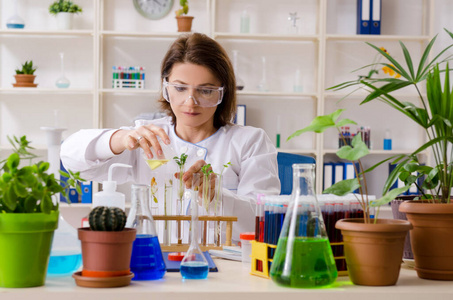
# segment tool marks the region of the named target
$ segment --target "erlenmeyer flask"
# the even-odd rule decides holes
[[[137,232],[136,238],[133,245],[130,269],[135,275],[133,280],[150,280],[159,279],[163,277],[166,271],[166,267],[163,258],[161,249],[156,232],[153,219],[149,209],[150,193],[150,186],[134,184],[131,187],[131,202],[132,206],[127,219],[126,227],[132,228],[136,228]]]
[[[81,246],[77,234],[77,230],[64,220],[63,216],[60,213],[58,228],[55,232],[54,235],[47,273],[50,276],[62,276],[71,275],[81,267],[82,263]]]
[[[270,271],[270,275],[273,281],[280,285],[298,288],[313,288],[327,286],[334,282],[338,274],[335,262],[329,242],[320,208],[318,204],[314,190],[314,176],[315,164],[293,164],[293,189],[282,229]]]
[[[24,20],[18,15],[18,7],[17,0],[14,0],[13,6],[14,8],[14,14],[9,18],[8,19],[6,24],[7,28],[14,29],[23,29],[25,26]]]
[[[243,90],[245,85],[243,80],[242,79],[238,74],[238,51],[236,50],[232,50],[233,56],[233,67],[235,75],[236,81],[236,89],[239,90]]]
[[[184,279],[203,279],[207,278],[209,270],[208,267],[208,263],[203,253],[199,247],[198,242],[198,205],[199,189],[199,185],[202,180],[202,173],[194,173],[193,176],[191,194],[191,239],[190,246],[186,254],[181,262],[180,269],[181,274]]]

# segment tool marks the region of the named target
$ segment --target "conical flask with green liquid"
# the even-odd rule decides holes
[[[271,267],[270,274],[271,279],[279,285],[297,288],[313,288],[324,287],[332,284],[336,279],[338,275],[335,262],[326,231],[320,208],[314,190],[314,178],[315,164],[293,164],[293,188],[285,219]]]

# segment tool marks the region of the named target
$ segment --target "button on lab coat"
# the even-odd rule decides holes
[[[215,173],[220,173],[226,163],[231,162],[231,166],[225,169],[222,176],[223,180],[223,195],[224,215],[238,216],[238,221],[233,224],[233,240],[238,241],[240,232],[254,231],[255,201],[257,193],[261,193],[278,195],[280,191],[280,182],[278,178],[277,152],[264,130],[248,126],[228,125],[222,127],[213,135],[195,144],[183,140],[176,135],[174,127],[169,117],[150,121],[138,120],[136,124],[141,125],[152,123],[163,128],[170,138],[171,146],[178,156],[182,153],[187,153],[186,170],[198,160],[202,159],[211,164]],[[142,149],[131,151],[126,150],[118,155],[112,153],[109,144],[110,138],[116,130],[108,129],[89,129],[76,132],[64,141],[61,148],[61,158],[65,168],[74,171],[80,171],[82,178],[99,182],[107,180],[108,168],[113,163],[123,163],[131,165],[134,169],[125,169],[113,171],[113,180],[120,184],[130,181],[131,182],[150,185],[152,174],[144,158]],[[133,129],[133,127],[124,127],[121,129]],[[173,161],[174,167],[176,172],[176,165]]]

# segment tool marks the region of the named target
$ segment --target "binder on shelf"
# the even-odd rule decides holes
[[[357,177],[355,171],[354,164],[351,162],[344,162],[344,170],[343,177],[345,180],[348,179],[352,179]],[[355,163],[355,167],[356,167],[359,173],[361,172],[359,163]],[[354,193],[358,193],[360,189],[356,189],[354,192]]]
[[[235,124],[245,126],[246,124],[246,105],[237,105],[236,115],[235,116],[233,122]]]
[[[332,186],[334,178],[334,163],[330,163],[332,162],[328,163],[324,163],[323,178],[323,190],[324,190]]]
[[[382,0],[371,0],[372,5],[371,6],[371,17],[370,30],[370,34],[380,35],[381,31],[381,16]]]
[[[334,179],[333,184],[337,183],[343,180],[344,178],[344,163],[342,162],[337,162],[335,163],[334,164]]]
[[[357,0],[357,34],[370,34],[370,27],[371,7],[371,1],[373,0]]]
[[[82,193],[81,198],[81,203],[92,203],[92,188],[93,184],[92,181],[91,181],[80,182],[81,186]]]

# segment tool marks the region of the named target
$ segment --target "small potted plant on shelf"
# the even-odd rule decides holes
[[[186,0],[180,0],[180,9],[179,9],[175,11],[178,28],[178,32],[191,32],[192,22],[194,18],[193,16],[187,16],[188,12],[189,12],[188,1]]]
[[[14,87],[35,87],[38,85],[34,83],[34,79],[37,77],[34,74],[37,68],[36,66],[33,66],[33,62],[34,61],[30,60],[21,65],[21,68],[15,69],[16,75],[14,75],[16,82],[13,86]]]
[[[341,196],[351,193],[358,189],[359,193],[355,195],[363,211],[363,219],[359,218],[343,219],[336,222],[336,228],[342,231],[346,261],[349,275],[353,283],[359,285],[378,286],[395,285],[398,279],[403,253],[405,237],[411,226],[410,222],[403,220],[378,219],[377,214],[373,216],[371,211],[373,206],[378,206],[387,203],[397,195],[410,188],[404,187],[392,190],[381,198],[375,201],[369,201],[366,174],[374,169],[374,167],[364,171],[361,159],[367,155],[369,151],[360,134],[356,135],[352,140],[350,147],[345,140],[340,127],[357,123],[349,119],[337,120],[344,110],[340,109],[331,114],[317,117],[306,127],[293,133],[288,139],[289,140],[305,132],[312,132],[321,133],[330,128],[336,128],[345,145],[340,148],[336,154],[340,159],[351,161],[354,168],[355,178],[341,181],[324,190],[323,193]]]
[[[74,14],[81,13],[83,9],[79,5],[75,4],[71,1],[65,0],[56,1],[49,6],[49,13],[55,16],[57,20],[58,29],[63,30],[67,30],[72,29],[73,25],[73,18]]]
[[[413,60],[404,43],[400,42],[405,61],[405,66],[381,49],[369,43],[386,61],[376,65],[389,69],[400,76],[399,78],[380,78],[366,77],[336,85],[330,89],[339,90],[352,86],[356,86],[368,93],[361,104],[373,101],[380,101],[399,112],[404,116],[410,118],[426,132],[427,142],[410,154],[402,154],[391,157],[383,162],[393,159],[392,163],[396,166],[387,179],[383,189],[383,194],[387,193],[389,189],[398,178],[404,182],[406,189],[415,183],[420,193],[417,200],[411,201],[406,201],[400,205],[400,211],[406,213],[408,219],[414,227],[410,234],[416,269],[419,277],[427,279],[448,280],[453,280],[453,206],[451,199],[451,190],[453,183],[453,155],[451,151],[453,139],[453,94],[451,90],[449,61],[452,57],[444,54],[453,47],[453,43],[449,44],[431,59],[430,53],[437,37],[436,35],[425,48],[417,66],[413,64]],[[418,104],[398,100],[394,92],[409,87],[414,88],[418,99]],[[434,164],[430,166],[420,163],[418,155],[426,150],[431,150],[431,154],[434,158]],[[426,85],[426,94],[421,91],[422,84]],[[424,181],[420,186],[418,177],[423,177]],[[445,29],[448,35],[453,39],[453,34]],[[442,78],[444,78],[444,83],[442,88]]]
[[[13,287],[18,288],[39,286],[44,285],[54,231],[58,227],[59,207],[55,198],[60,192],[67,197],[67,191],[70,186],[74,187],[81,193],[77,180],[81,180],[78,173],[60,173],[68,178],[66,185],[55,178],[54,174],[48,174],[49,163],[41,161],[37,163],[31,163],[37,156],[28,151],[32,148],[25,136],[20,137],[8,138],[13,147],[13,153],[6,159],[0,161],[0,248],[2,252],[0,256],[0,287]],[[28,159],[30,164],[24,165]]]
[[[76,281],[77,285],[85,287],[116,287],[129,285],[133,275],[130,271],[130,266],[133,243],[136,237],[136,228],[125,228],[127,218],[126,214],[122,209],[115,207],[97,206],[89,213],[89,228],[78,228],[78,236],[81,241],[82,250],[83,270],[72,274]]]

